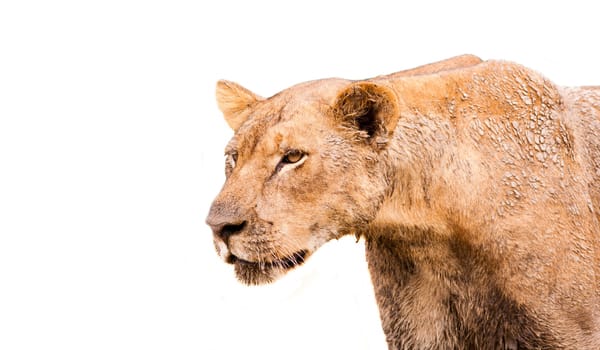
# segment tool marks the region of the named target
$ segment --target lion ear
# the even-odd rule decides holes
[[[256,102],[263,99],[261,97],[255,94],[236,83],[223,80],[217,81],[216,92],[216,96],[218,107],[222,112],[226,121],[231,128],[235,131],[245,122],[248,116],[247,110]]]
[[[379,144],[385,143],[388,137],[391,136],[397,124],[400,113],[400,109],[397,96],[391,88],[377,83],[364,81],[353,83],[339,93],[334,104],[334,113],[337,118],[340,118],[341,122],[353,128],[358,129],[362,136],[371,141],[375,140]]]

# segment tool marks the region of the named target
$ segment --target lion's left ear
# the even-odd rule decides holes
[[[233,82],[224,80],[220,80],[217,84],[216,91],[216,96],[218,105],[228,125],[235,131],[245,122],[248,116],[248,109],[255,103],[263,98],[253,93],[247,89]]]
[[[338,94],[333,110],[335,117],[340,119],[340,121],[350,127],[358,129],[361,135],[371,142],[374,141],[378,144],[384,143],[390,135],[391,136],[397,124],[400,114],[400,109],[397,97],[392,89],[384,85],[372,82],[363,81],[354,83],[347,87]]]

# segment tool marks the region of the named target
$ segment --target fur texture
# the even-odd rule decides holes
[[[220,82],[217,87],[218,103],[235,134],[226,149],[226,184],[213,203],[207,221],[214,233],[215,247],[224,260],[235,265],[236,274],[244,284],[269,283],[301,263],[327,241],[351,233],[366,239],[366,254],[384,329],[390,349],[600,349],[600,91],[599,87],[560,88],[534,71],[510,62],[485,61],[466,55],[402,72],[358,82],[332,78],[300,84],[265,100],[232,82]]]

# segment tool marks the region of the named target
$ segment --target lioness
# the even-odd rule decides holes
[[[235,135],[226,148],[226,183],[212,205],[207,221],[213,231],[216,250],[225,261],[234,265],[238,279],[247,284],[269,283],[304,261],[325,242],[351,233],[366,240],[366,255],[389,349],[600,349],[600,90],[596,88],[560,88],[534,71],[513,63],[481,60],[473,56],[462,56],[418,68],[362,81],[328,79],[301,83],[265,100],[235,83],[220,80],[217,85],[218,104]]]

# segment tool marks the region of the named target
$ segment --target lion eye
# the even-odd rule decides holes
[[[290,150],[285,153],[285,154],[281,160],[281,163],[286,164],[293,164],[298,162],[304,158],[305,154],[302,152],[298,150]]]
[[[289,166],[290,170],[294,166],[298,166],[302,164],[306,158],[307,154],[299,150],[292,149],[287,151],[281,159],[276,168],[275,171],[278,172],[285,168]]]
[[[238,156],[237,153],[231,153],[226,155],[226,161],[225,159],[226,167],[226,175],[229,175],[236,165]]]

